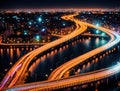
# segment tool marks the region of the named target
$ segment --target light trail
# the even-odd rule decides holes
[[[74,20],[72,21],[76,22],[76,27],[75,31],[72,32],[72,33],[65,36],[61,38],[47,44],[41,47],[30,52],[24,56],[19,60],[18,60],[12,68],[8,71],[6,75],[1,82],[0,86],[0,90],[1,90],[9,84],[7,82],[11,81],[10,82],[10,83],[8,87],[11,87],[15,85],[17,81],[18,82],[19,80],[17,79],[22,79],[24,76],[26,70],[29,64],[34,57],[39,54],[49,49],[54,47],[67,41],[71,39],[84,32],[87,28],[88,27],[77,20],[72,18],[77,15],[75,14],[71,15],[64,16],[61,18],[68,20]],[[20,63],[21,64],[23,65],[18,69],[20,70],[16,72],[18,73],[13,77],[11,77],[11,73],[14,72],[14,71]]]
[[[86,60],[91,57],[104,51],[112,47],[119,42],[120,42],[120,36],[114,32],[108,29],[102,28],[103,27],[98,27],[94,25],[86,23],[83,23],[90,27],[95,28],[104,32],[110,36],[111,37],[110,41],[106,44],[102,46],[91,51],[84,54],[69,61],[60,66],[53,71],[50,75],[48,79],[49,80],[53,80],[62,78],[62,77],[65,73],[66,72],[70,69]]]
[[[50,80],[41,82],[27,84],[16,86],[12,88],[8,89],[11,90],[28,90],[32,89],[37,90],[50,90],[59,88],[68,87],[73,85],[74,87],[74,85],[86,83],[102,79],[113,75],[119,72],[120,72],[120,64],[118,64],[114,66],[104,69],[95,71],[81,75],[71,77],[67,78],[60,79],[64,73],[72,67],[73,67],[89,58],[99,53],[112,47],[118,43],[120,42],[120,36],[115,33],[116,32],[111,31],[108,29],[103,28],[101,27],[97,27],[94,25],[82,22],[82,24],[86,24],[87,26],[95,28],[100,30],[108,34],[111,38],[109,42],[105,45],[95,49],[87,53],[68,62],[57,68],[58,69],[60,70],[53,71],[54,75],[50,76]]]
[[[60,79],[65,72],[72,67],[76,66],[78,64],[82,61],[84,61],[89,58],[99,53],[112,47],[118,43],[120,42],[120,36],[115,33],[116,32],[111,31],[108,29],[103,28],[101,27],[97,27],[94,25],[82,22],[80,22],[76,19],[73,18],[69,19],[73,21],[78,24],[76,24],[76,25],[80,24],[82,29],[82,24],[91,27],[98,29],[104,32],[110,36],[111,38],[109,42],[105,45],[95,49],[87,53],[82,55],[82,58],[81,56],[72,60],[68,63],[68,62],[64,64],[63,65],[67,64],[67,68],[63,68],[66,67],[66,66],[61,67],[59,68],[64,70],[62,71],[60,70],[61,73],[60,74],[57,70],[57,72],[55,72],[56,76],[50,76],[54,78],[51,80],[41,82],[26,84],[21,85],[13,87],[14,88],[10,88],[7,90],[16,90],[14,91],[21,90],[30,90],[35,89],[32,91],[37,90],[50,90],[60,88],[72,86],[79,84],[87,83],[90,82],[102,79],[113,75],[119,72],[120,72],[120,64],[118,64],[114,66],[104,69],[96,71],[81,75],[71,77],[62,79]],[[27,61],[30,60],[36,55],[32,54],[25,60],[27,60],[23,64],[24,66],[22,66],[24,70],[25,63],[26,64],[29,64],[30,61]],[[76,31],[80,29],[79,25]],[[34,52],[40,54],[38,53],[40,52],[36,51]],[[76,35],[79,33],[77,32],[76,32],[77,34]],[[83,27],[82,31],[84,29]],[[75,32],[74,30],[73,34]],[[79,57],[80,61],[78,59]],[[59,77],[56,77],[57,76]]]
[[[76,29],[74,32],[59,39],[47,44],[46,45],[39,48],[35,51],[28,57],[27,58],[23,64],[23,65],[19,71],[19,72],[16,77],[15,76],[8,87],[12,87],[15,83],[15,82],[19,83],[19,81],[21,81],[23,79],[25,72],[26,71],[29,64],[34,57],[43,52],[49,49],[62,43],[69,40],[82,33],[86,30],[87,27],[85,26],[77,20],[72,20],[79,23],[76,23],[77,28]],[[71,16],[67,16],[67,19],[73,19],[74,15],[69,15]]]
[[[120,72],[120,64],[116,64],[116,65],[111,67],[95,71],[86,73],[80,75],[74,76],[72,76],[68,78],[64,78],[56,80],[49,81],[45,81],[32,83],[21,85],[16,86],[12,88],[7,89],[6,91],[22,91],[20,90],[25,91],[23,90],[32,91],[47,91],[61,88],[73,86],[77,85],[86,84],[86,83],[95,81],[106,78],[106,77],[111,76],[119,72]]]

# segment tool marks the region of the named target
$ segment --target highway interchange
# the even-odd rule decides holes
[[[89,58],[99,53],[112,47],[118,43],[120,42],[120,37],[114,32],[108,29],[102,28],[104,27],[99,27],[94,25],[79,21],[79,20],[74,18],[74,16],[76,16],[76,14],[71,15],[65,15],[65,16],[61,18],[64,18],[66,20],[70,20],[75,22],[76,26],[76,27],[75,31],[70,34],[67,35],[52,42],[48,43],[45,45],[41,47],[30,52],[17,61],[15,65],[10,69],[2,81],[0,85],[0,89],[2,89],[6,87],[9,87],[8,91],[25,90],[31,89],[42,90],[46,90],[44,89],[50,90],[50,89],[62,87],[69,86],[72,84],[75,84],[83,82],[91,81],[91,82],[96,79],[102,79],[102,78],[110,76],[119,72],[120,70],[120,64],[115,65],[115,66],[104,69],[97,71],[81,75],[71,77],[67,78],[61,79],[65,72],[66,72],[73,67],[79,64]],[[46,81],[34,83],[20,85],[13,87],[16,83],[20,83],[21,79],[23,79],[25,73],[29,64],[34,57],[43,52],[47,50],[65,42],[81,34],[86,30],[88,26],[94,28],[95,28],[104,32],[110,36],[110,41],[106,44],[102,46],[84,54],[83,55],[73,59],[67,62],[54,70],[49,77],[48,81]],[[82,77],[84,79],[79,79]],[[8,83],[9,81],[9,85]],[[61,83],[61,87],[60,85]]]

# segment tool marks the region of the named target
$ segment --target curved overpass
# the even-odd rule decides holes
[[[47,44],[41,47],[30,52],[17,61],[13,67],[9,70],[1,82],[0,86],[0,90],[1,90],[5,87],[11,87],[15,85],[17,81],[21,80],[24,76],[25,72],[26,71],[29,64],[34,57],[39,54],[49,49],[54,47],[67,41],[71,39],[84,32],[87,28],[87,26],[72,17],[76,16],[76,14],[72,14],[74,15],[68,15],[61,17],[66,20],[71,20],[75,22],[76,23],[76,27],[75,31],[72,32],[72,33],[65,36],[61,38]],[[8,84],[9,83],[11,84]]]
[[[84,61],[89,58],[99,53],[112,47],[118,43],[120,42],[120,36],[115,33],[116,32],[111,31],[108,29],[106,29],[102,27],[97,27],[94,25],[82,22],[80,23],[84,24],[88,25],[87,26],[95,28],[100,30],[108,34],[111,38],[109,42],[105,45],[95,49],[85,54],[83,54],[83,55],[73,59],[73,60],[70,61],[57,68],[50,76],[48,81],[39,82],[27,84],[25,84],[13,87],[14,88],[7,89],[10,90],[28,90],[32,89],[37,90],[49,90],[61,88],[72,86],[79,84],[82,84],[90,82],[99,80],[113,75],[119,72],[120,72],[120,64],[115,64],[117,65],[104,69],[95,71],[80,75],[76,76],[74,76],[67,78],[60,79],[66,71],[75,66],[83,61]]]
[[[62,78],[62,77],[64,74],[66,72],[70,69],[86,60],[91,57],[104,51],[112,47],[116,44],[120,42],[120,36],[118,35],[114,32],[108,29],[106,29],[102,27],[98,27],[94,25],[87,23],[83,23],[90,27],[95,28],[102,31],[106,33],[111,37],[110,41],[106,44],[102,46],[91,51],[84,54],[69,61],[60,66],[53,71],[50,75],[48,79],[49,80],[53,80]]]
[[[118,64],[117,64],[114,66],[108,68],[95,71],[86,73],[80,75],[74,76],[68,77],[70,78],[66,78],[50,81],[46,81],[33,83],[27,84],[16,86],[12,88],[7,89],[6,91],[19,91],[23,90],[22,91],[26,90],[29,91],[27,90],[34,91],[46,91],[53,90],[61,88],[73,86],[78,85],[84,84],[95,81],[106,78],[106,77],[111,76],[119,72],[120,72],[120,63]]]

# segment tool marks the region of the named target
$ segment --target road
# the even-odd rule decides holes
[[[29,84],[25,84],[8,89],[10,90],[30,90],[28,89],[44,90],[58,88],[66,87],[71,85],[83,83],[90,82],[101,79],[103,79],[103,78],[111,76],[119,72],[120,72],[120,64],[114,65],[116,66],[111,67],[101,70],[89,73],[90,74],[85,74],[82,76],[80,75],[76,77],[77,76],[69,77],[71,78],[60,79],[65,72],[72,67],[73,67],[78,64],[82,61],[84,61],[89,58],[99,53],[112,47],[118,43],[119,41],[120,43],[120,39],[119,34],[118,36],[115,32],[108,30],[110,29],[106,29],[102,27],[98,27],[94,25],[82,22],[81,22],[78,20],[73,18],[73,15],[72,18],[70,16],[70,20],[74,21],[75,22],[77,27],[75,31],[73,33],[69,34],[70,35],[71,35],[71,38],[73,38],[72,35],[73,36],[72,34],[77,35],[81,34],[78,32],[83,31],[81,32],[85,31],[86,27],[88,26],[91,27],[95,28],[104,32],[110,36],[111,38],[109,42],[105,45],[95,49],[87,53],[82,55],[82,58],[81,56],[74,59],[68,62],[57,68],[58,69],[62,69],[62,71],[60,70],[55,71],[55,73],[53,72],[54,74],[48,78],[50,78],[50,80],[46,81],[40,82]],[[20,66],[22,70],[21,73],[25,68],[27,63],[27,65],[28,65],[30,61],[28,61],[33,59],[31,58],[36,56],[34,55],[41,53],[37,51],[33,51],[35,52],[33,53],[27,57],[26,61]],[[19,78],[18,73],[17,76],[14,77],[15,81]],[[68,36],[67,34],[66,36],[62,38],[68,38],[68,41],[70,36],[68,37],[65,37]],[[14,85],[15,82],[14,81],[13,79],[13,81],[13,82],[10,83]],[[49,48],[50,45],[46,45],[48,44],[44,45]],[[19,70],[20,76],[21,74],[22,75]],[[64,42],[58,41],[61,42],[60,44]],[[86,26],[82,26],[84,25],[88,25]],[[51,42],[54,43],[54,42],[55,41]],[[80,25],[81,27],[78,26]],[[50,48],[52,48],[51,46]],[[39,47],[38,49],[40,49]],[[66,68],[64,68],[65,66]],[[44,49],[44,46],[43,47]],[[34,54],[35,53],[37,54]],[[66,66],[67,64],[67,67]],[[62,73],[59,73],[60,72]]]
[[[106,29],[102,27],[98,27],[94,25],[86,23],[83,23],[90,27],[95,28],[104,32],[110,36],[110,41],[106,44],[100,47],[88,52],[84,54],[69,61],[65,63],[59,67],[54,70],[50,75],[48,79],[49,80],[51,80],[60,79],[65,73],[66,72],[75,66],[81,63],[91,57],[104,51],[112,47],[116,44],[120,42],[120,36],[114,32],[108,29]]]
[[[106,35],[96,34],[84,33],[82,34],[81,35],[81,36],[85,36],[94,37],[100,37],[105,38],[109,36]],[[54,34],[50,34],[57,37],[62,37],[66,35],[64,35]]]
[[[72,76],[68,78],[64,78],[56,80],[48,81],[38,82],[32,83],[21,85],[16,86],[12,88],[7,89],[6,91],[22,91],[20,90],[25,91],[23,90],[32,91],[48,91],[50,90],[62,88],[72,86],[83,84],[90,82],[96,81],[102,79],[107,78],[105,77],[111,76],[119,72],[120,72],[120,63],[119,63],[114,66],[108,68],[95,71],[86,73],[80,75],[74,76]]]
[[[75,31],[72,32],[72,33],[65,36],[61,38],[47,44],[41,47],[30,52],[18,60],[15,64],[7,73],[1,82],[0,86],[0,90],[4,89],[6,87],[11,87],[15,85],[17,81],[17,84],[20,84],[18,83],[22,78],[26,75],[24,75],[26,71],[29,64],[34,57],[39,54],[49,49],[54,47],[67,41],[75,37],[76,36],[77,36],[82,33],[87,29],[87,26],[80,22],[78,22],[80,21],[73,18],[73,17],[77,15],[75,14],[71,15],[66,15],[62,17],[63,19],[68,20],[74,21],[76,23],[76,27]]]

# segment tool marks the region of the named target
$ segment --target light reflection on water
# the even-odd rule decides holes
[[[20,57],[20,49],[18,48],[16,49],[17,55],[17,57]]]
[[[10,53],[9,53],[11,61],[13,58],[13,48],[10,48]]]
[[[45,74],[49,74],[48,75],[51,73],[50,69],[51,69],[55,70],[54,69],[62,64],[67,61],[73,58],[83,54],[83,53],[87,52],[91,50],[107,43],[108,41],[103,39],[95,38],[97,39],[93,38],[90,38],[86,39],[80,39],[80,41],[76,42],[72,42],[72,44],[68,47],[69,46],[65,47],[67,46],[61,48],[58,50],[56,51],[58,52],[53,51],[49,53],[48,52],[46,58],[42,59],[41,57],[41,61],[37,62],[36,65],[34,63],[29,70],[32,73],[31,76],[33,80],[35,78],[36,80],[35,76],[37,73],[37,81],[42,80],[48,79],[45,76]],[[88,63],[87,68],[89,68],[90,64],[91,63]],[[38,57],[37,61],[39,59]],[[85,69],[85,66],[84,67]]]
[[[0,81],[2,77],[1,78],[1,74],[3,77],[3,73],[4,75],[7,71],[6,72],[3,70],[7,69],[10,69],[15,62],[19,60],[19,58],[23,56],[25,54],[34,49],[32,48],[34,47],[29,47],[25,48],[27,47],[25,46],[21,47],[0,47]]]
[[[37,59],[37,61],[31,66],[29,70],[34,74],[34,73],[39,75],[41,78],[46,75],[47,73],[48,75],[51,71],[52,68],[52,70],[71,58],[76,57],[74,56],[78,56],[85,52],[90,51],[92,49],[102,45],[108,42],[106,41],[108,40],[101,39],[100,38],[98,43],[98,39],[93,39],[89,38],[87,39],[82,39],[78,40],[78,44],[77,42],[73,42],[73,44],[69,46],[67,45],[62,48],[61,48],[58,50],[53,51],[49,53],[48,52],[46,56],[42,56],[41,58]],[[0,48],[0,72],[2,73],[4,69],[8,69],[21,57],[28,52],[34,49],[33,47],[28,47],[24,46],[26,47],[20,47],[14,48],[16,47],[12,48],[14,47],[6,48]],[[37,79],[40,80],[42,79]]]

